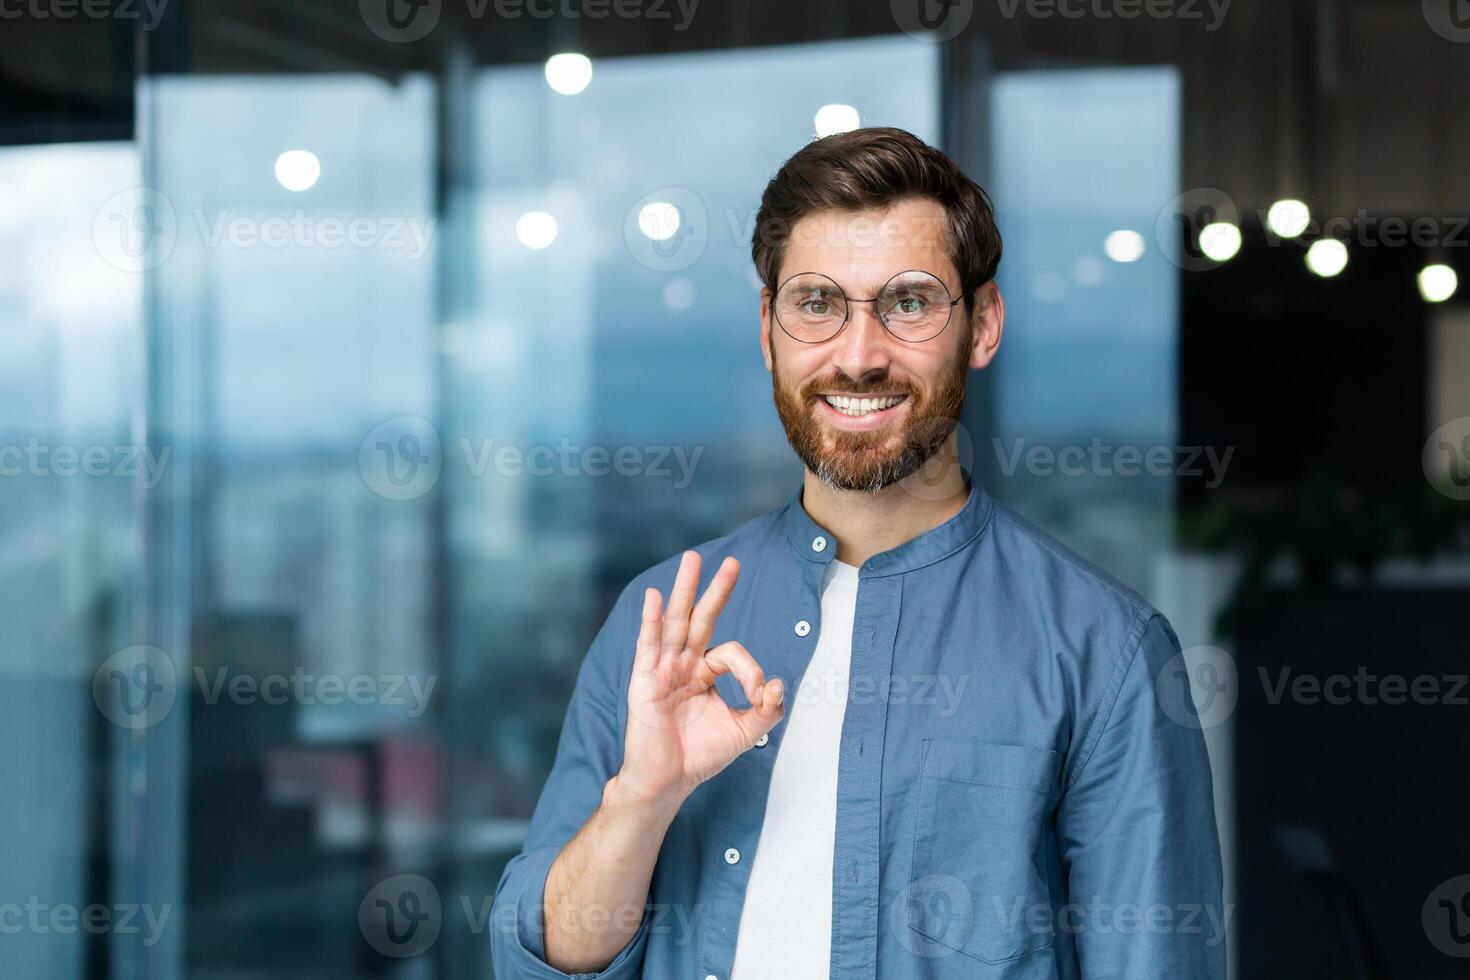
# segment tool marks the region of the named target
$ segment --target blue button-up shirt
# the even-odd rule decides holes
[[[861,564],[839,757],[830,946],[831,980],[906,978],[1105,978],[1140,980],[1225,978],[1225,912],[1209,762],[1173,630],[1149,604],[993,500],[973,482],[965,508],[950,520]],[[764,744],[749,750],[687,798],[663,841],[639,930],[603,972],[580,976],[728,979],[773,767],[787,723],[784,717]],[[675,555],[639,575],[619,596],[580,669],[555,758],[522,851],[506,867],[495,897],[492,957],[497,977],[565,978],[544,961],[542,899],[547,872],[560,851],[599,805],[604,785],[621,767],[630,673],[645,587],[670,593],[680,558]],[[836,556],[835,538],[811,519],[797,490],[788,503],[697,549],[702,557],[700,593],[726,554],[740,559],[742,571],[710,644],[739,639],[770,676],[796,691],[819,637],[823,567]],[[734,676],[723,675],[716,689],[733,708],[749,707]],[[787,716],[801,704],[788,695]]]

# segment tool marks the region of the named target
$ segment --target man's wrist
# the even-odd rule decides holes
[[[629,785],[620,771],[605,784],[602,796],[602,808],[615,815],[627,815],[653,821],[665,827],[671,822],[687,797],[681,794],[650,795],[639,791]]]

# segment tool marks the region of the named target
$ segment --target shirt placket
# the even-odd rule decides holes
[[[758,765],[733,764],[723,787],[731,793],[731,806],[717,813],[704,836],[711,850],[705,857],[711,884],[707,891],[712,905],[701,917],[698,980],[729,980],[749,876],[764,818],[763,807],[738,804],[768,793],[777,746],[776,741],[765,736],[751,752],[759,752]],[[824,561],[803,562],[801,597],[784,612],[780,631],[790,648],[780,659],[780,674],[786,682],[788,711],[795,703],[796,692],[821,632],[821,583],[826,566]],[[728,673],[715,683],[728,702],[742,706],[748,705],[737,679]],[[808,544],[813,557],[824,557],[831,544],[824,535],[815,535]]]
[[[882,768],[888,704],[886,695],[900,608],[903,574],[859,578],[847,702],[843,724],[838,773],[836,834],[834,851],[831,980],[874,980],[876,975],[877,937],[879,926],[880,821],[882,797]]]

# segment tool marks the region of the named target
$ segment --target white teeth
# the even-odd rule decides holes
[[[846,415],[857,417],[894,406],[903,400],[903,396],[893,396],[877,398],[856,398],[839,395],[829,395],[824,397],[828,404],[838,411]]]

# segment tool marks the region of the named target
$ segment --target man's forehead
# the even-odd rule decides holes
[[[942,276],[953,268],[949,259],[946,215],[941,205],[933,200],[914,198],[902,200],[889,207],[857,210],[822,210],[804,216],[793,225],[786,241],[782,263],[784,276],[803,271],[826,271],[813,267],[814,263],[835,268],[857,270],[890,265],[926,269]]]

